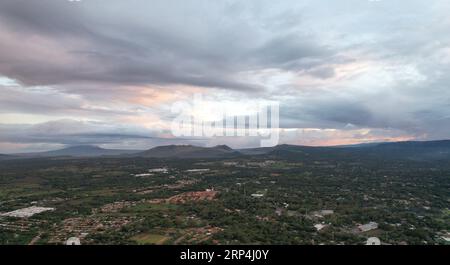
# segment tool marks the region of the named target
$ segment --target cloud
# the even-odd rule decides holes
[[[50,0],[32,1],[18,0],[0,2],[0,119],[2,141],[17,144],[25,143],[34,144],[55,142],[66,144],[84,142],[116,145],[133,145],[128,141],[142,141],[142,134],[153,139],[145,139],[145,146],[166,132],[171,119],[170,106],[174,102],[200,92],[222,102],[235,101],[276,100],[280,102],[281,127],[295,129],[318,129],[319,138],[309,137],[311,143],[332,143],[352,140],[396,139],[411,137],[418,139],[440,139],[449,137],[450,67],[450,20],[446,11],[450,8],[448,1],[372,1],[350,0],[343,2],[285,1],[278,3],[271,1],[142,1],[85,1],[77,2]],[[49,137],[39,131],[43,121],[56,121]],[[63,128],[78,129],[85,128],[69,138],[67,133],[51,134]],[[370,130],[372,137],[360,137],[356,130]],[[295,136],[285,135],[283,141],[296,142]],[[253,140],[239,139],[239,145],[249,145]],[[81,122],[75,125],[60,120],[71,120]],[[14,136],[14,129],[21,131]]]
[[[113,141],[118,138],[150,138],[154,133],[147,131],[121,127],[104,123],[92,121],[83,121],[69,120],[59,120],[31,125],[23,125],[17,124],[1,125],[0,136],[0,141],[4,142],[19,143],[54,143],[67,144],[84,143],[96,141],[104,142]]]
[[[199,142],[199,139],[178,138],[167,137],[164,130],[152,130],[141,127],[127,125],[123,126],[93,121],[66,120],[58,120],[30,125],[16,124],[0,125],[0,146],[13,145],[20,145],[25,150],[45,150],[50,146],[67,146],[91,144],[107,147],[124,147],[128,149],[145,149],[162,144],[193,143]]]
[[[151,8],[147,19],[133,17],[133,15],[144,15],[136,9],[127,5],[120,16],[115,15],[113,6],[119,7],[124,4],[119,1],[111,1],[94,14],[88,10],[96,7],[95,2],[72,3],[46,0],[38,3],[19,1],[0,3],[2,45],[0,47],[0,55],[3,59],[0,64],[0,72],[27,85],[48,85],[93,82],[116,84],[181,84],[244,91],[257,91],[264,90],[264,86],[249,82],[244,82],[238,79],[239,72],[266,68],[292,68],[295,61],[306,58],[326,57],[330,52],[302,32],[292,33],[288,30],[266,31],[264,25],[254,25],[247,20],[238,16],[223,17],[224,21],[217,22],[216,14],[224,11],[219,8],[214,8],[212,14],[204,14],[204,10],[191,6],[182,5],[169,11],[160,3],[151,6],[141,0],[142,9]],[[157,11],[165,12],[174,19],[171,26]],[[193,16],[178,18],[176,16],[192,10]],[[204,15],[204,26],[193,14]],[[206,2],[201,2],[206,8],[212,6]],[[32,42],[22,41],[31,38]],[[11,55],[21,53],[20,57]]]

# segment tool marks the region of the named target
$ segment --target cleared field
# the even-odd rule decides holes
[[[148,212],[151,213],[155,211],[166,211],[175,210],[180,207],[179,206],[174,204],[162,203],[158,204],[142,203],[141,203],[127,209],[129,212],[144,213]]]
[[[140,234],[133,237],[131,239],[135,241],[139,244],[155,244],[157,245],[162,244],[169,239],[169,237],[163,235],[157,234],[144,233],[146,234]]]

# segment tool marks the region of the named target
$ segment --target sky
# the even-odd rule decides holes
[[[0,0],[0,153],[43,151],[81,144],[97,145],[105,148],[144,149],[167,144],[192,144],[206,146],[225,144],[235,148],[256,147],[259,141],[253,137],[176,137],[171,134],[170,125],[175,116],[170,110],[174,103],[200,94],[212,102],[228,102],[232,108],[266,100],[278,101],[280,105],[279,143],[320,146],[389,141],[449,139],[450,132],[450,0],[313,0],[275,1],[253,0],[246,1],[118,0],[84,0],[80,1],[56,0]]]

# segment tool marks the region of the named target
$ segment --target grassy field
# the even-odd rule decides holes
[[[133,237],[132,236],[132,240],[136,241],[139,244],[155,244],[157,245],[162,244],[170,238],[168,237],[163,235],[157,234],[143,233],[145,234],[140,234]]]

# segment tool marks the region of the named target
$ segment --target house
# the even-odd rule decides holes
[[[282,208],[278,208],[275,210],[275,214],[278,216],[281,216],[283,212],[283,209]]]

